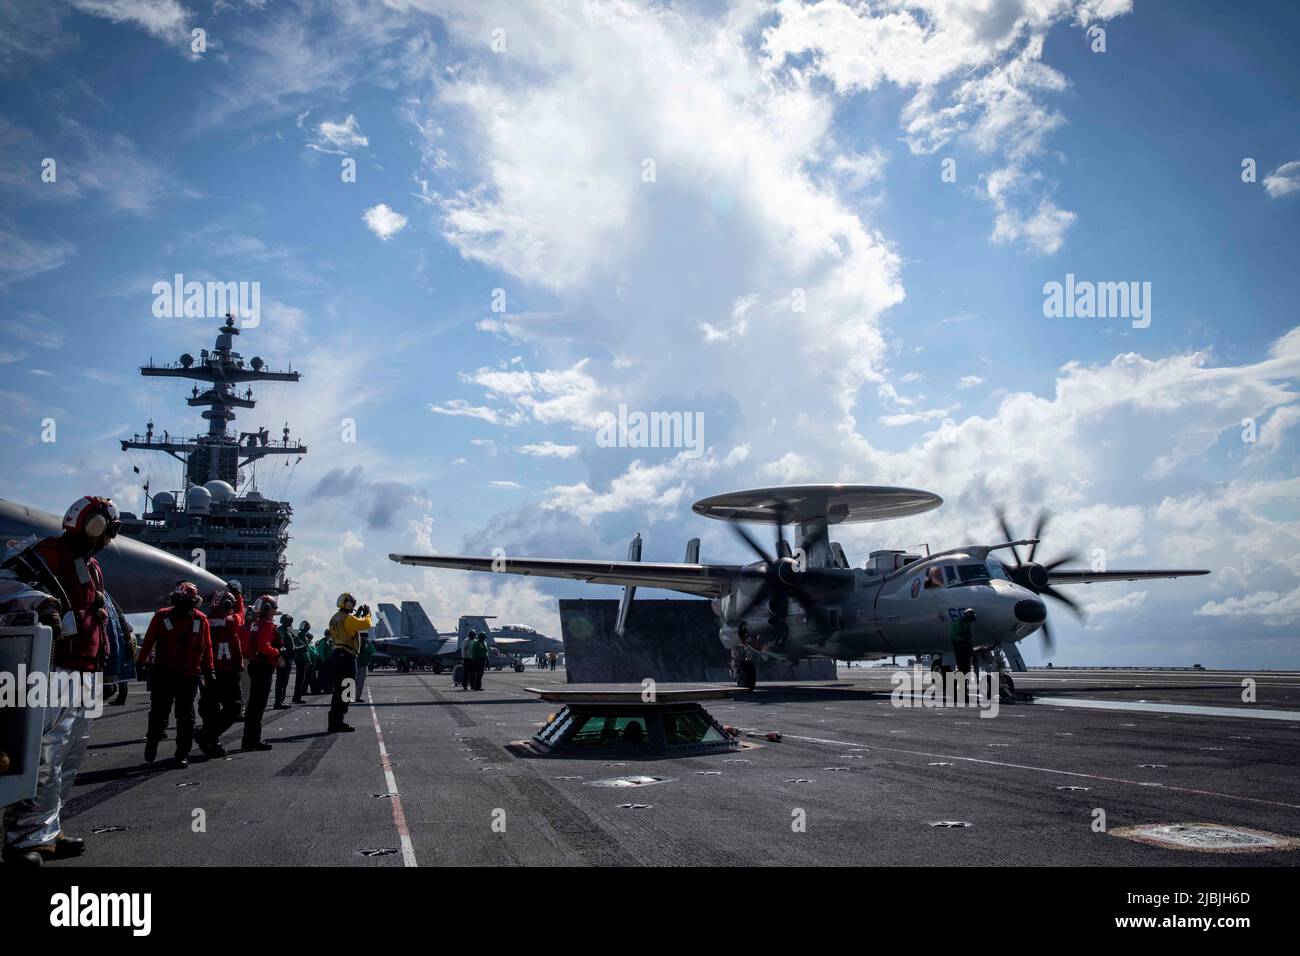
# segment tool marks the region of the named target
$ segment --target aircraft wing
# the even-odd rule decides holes
[[[501,558],[470,556],[415,555],[389,554],[390,560],[407,565],[536,576],[583,581],[589,583],[664,589],[705,597],[715,597],[725,592],[741,570],[741,566],[617,561],[593,561],[540,558]]]
[[[1209,570],[1192,569],[1190,570],[1142,570],[1088,571],[1078,570],[1074,571],[1052,570],[1048,573],[1052,586],[1059,584],[1082,584],[1113,581],[1134,581],[1138,580],[1172,578],[1210,574]]]

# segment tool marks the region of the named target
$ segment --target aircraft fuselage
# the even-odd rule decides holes
[[[754,585],[744,585],[712,602],[721,622],[720,637],[729,649],[743,644],[760,653],[791,658],[822,656],[843,660],[880,658],[893,655],[939,653],[951,650],[950,627],[959,612],[969,607],[977,612],[972,634],[976,648],[1018,642],[1036,631],[1046,618],[1045,606],[1036,594],[1002,577],[988,576],[963,580],[955,568],[958,563],[972,568],[972,562],[953,562],[954,572],[937,571],[951,579],[940,582],[930,577],[935,567],[887,577],[861,569],[843,569],[840,574],[851,577],[852,585],[818,598],[818,603],[832,627],[820,627],[792,600],[783,626],[766,603],[750,609],[743,619],[734,617]]]

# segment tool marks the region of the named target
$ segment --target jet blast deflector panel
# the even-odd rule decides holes
[[[718,637],[718,625],[708,600],[638,600],[622,635],[616,629],[619,602],[613,600],[561,599],[559,603],[567,676],[569,683],[638,683],[648,677],[660,682],[730,681],[729,658]]]

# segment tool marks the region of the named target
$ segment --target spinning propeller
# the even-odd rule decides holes
[[[736,619],[743,620],[754,607],[764,600],[768,601],[770,626],[784,626],[789,615],[789,603],[793,599],[822,633],[833,630],[833,622],[809,589],[837,589],[845,585],[842,569],[820,568],[800,569],[785,535],[786,512],[781,511],[775,524],[775,556],[764,549],[744,527],[737,523],[730,526],[759,558],[759,564],[742,570],[742,577],[761,580],[759,587],[736,612]],[[828,537],[828,527],[823,523],[803,544],[805,554],[811,552]]]
[[[1080,621],[1085,620],[1085,612],[1077,602],[1051,586],[1050,582],[1052,569],[1077,560],[1079,556],[1073,553],[1059,559],[1046,563],[1035,562],[1036,549],[1050,517],[1050,512],[1043,508],[1039,515],[1026,558],[1023,561],[1016,545],[1011,545],[1011,550],[1016,562],[1014,566],[1004,564],[1011,580],[1036,594],[1041,594],[1054,599],[1068,606]],[[1045,619],[1041,629],[1043,652],[1050,653],[1054,646],[1049,624]],[[1012,534],[1003,510],[1000,506],[995,513],[1007,541],[1018,540]]]

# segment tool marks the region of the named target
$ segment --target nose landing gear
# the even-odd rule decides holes
[[[987,672],[996,673],[998,680],[998,693],[1001,702],[1011,704],[1030,700],[1029,695],[1016,696],[1015,684],[1005,652],[1001,644],[994,647],[977,650],[975,656],[978,667]]]

